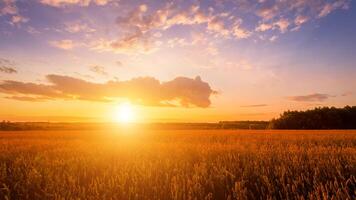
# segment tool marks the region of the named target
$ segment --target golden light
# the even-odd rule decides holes
[[[129,123],[134,121],[135,119],[135,114],[134,110],[132,106],[129,102],[126,102],[119,105],[116,111],[116,121],[120,122],[121,123]]]

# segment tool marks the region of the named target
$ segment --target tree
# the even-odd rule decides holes
[[[269,127],[275,129],[356,129],[356,106],[345,106],[344,108],[326,107],[319,107],[311,110],[301,111],[287,111],[282,114],[279,118],[271,120]]]

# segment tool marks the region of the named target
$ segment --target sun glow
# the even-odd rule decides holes
[[[134,121],[135,119],[135,113],[133,108],[131,104],[127,102],[121,104],[117,107],[116,114],[116,121],[120,122],[121,123],[130,123]]]

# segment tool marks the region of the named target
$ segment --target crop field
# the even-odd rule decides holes
[[[0,199],[116,199],[120,200],[165,199],[199,200],[208,199],[348,199],[356,199],[356,131],[252,131],[230,130],[113,130],[102,130],[100,131],[44,131],[0,132]]]

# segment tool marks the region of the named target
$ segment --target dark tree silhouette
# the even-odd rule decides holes
[[[356,106],[345,106],[344,108],[326,107],[315,108],[315,109],[304,111],[287,111],[282,114],[278,119],[273,119],[270,124],[270,128],[275,129],[356,129]]]

